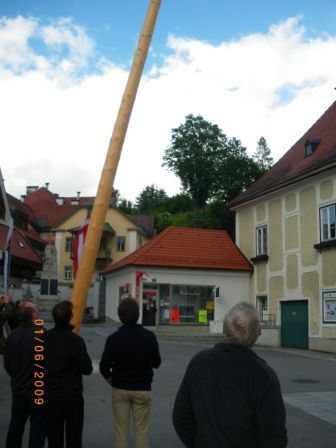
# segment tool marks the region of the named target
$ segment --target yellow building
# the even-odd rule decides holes
[[[127,216],[113,207],[108,209],[96,262],[96,267],[92,280],[94,281],[99,278],[99,274],[107,265],[117,262],[140,247],[151,238],[152,234],[140,224],[142,217],[134,217]],[[73,282],[73,267],[72,248],[74,235],[85,219],[87,215],[87,208],[83,207],[76,207],[69,216],[68,216],[53,230],[55,234],[55,244],[58,256],[59,278],[60,283],[68,284]]]
[[[229,204],[236,214],[236,243],[246,257],[254,263],[254,271],[250,281],[250,300],[256,304],[259,309],[265,327],[260,342],[269,345],[336,352],[336,101],[322,116],[263,177]]]
[[[25,194],[22,198],[23,202],[30,208],[41,236],[49,244],[56,245],[57,257],[58,281],[59,285],[73,285],[73,270],[72,247],[74,235],[81,225],[92,208],[94,201],[94,197],[87,197],[81,196],[79,191],[75,197],[61,197],[57,194],[50,192],[48,182],[44,187],[28,186]],[[154,218],[150,216],[132,216],[126,215],[116,209],[116,202],[117,192],[113,190],[107,213],[96,263],[96,268],[92,279],[93,283],[99,276],[99,272],[109,264],[119,261],[124,257],[138,248],[152,237],[154,232]]]

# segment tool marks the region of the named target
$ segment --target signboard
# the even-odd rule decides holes
[[[198,313],[198,319],[199,323],[207,323],[208,319],[207,318],[207,310],[199,310]]]
[[[322,293],[323,309],[323,323],[325,323],[336,324],[336,291],[330,291]]]

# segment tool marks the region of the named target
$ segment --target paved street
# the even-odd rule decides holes
[[[278,372],[286,404],[290,448],[335,448],[336,444],[336,355],[290,350],[274,350],[258,348],[255,350]],[[153,401],[151,425],[151,448],[178,448],[182,446],[174,432],[171,421],[171,413],[175,394],[187,364],[192,355],[208,344],[200,342],[183,342],[160,340],[160,344],[163,361],[162,365],[155,375],[153,386]],[[110,331],[108,324],[87,324],[82,326],[81,334],[85,339],[95,367],[93,375],[85,379],[85,423],[83,448],[113,448],[112,435],[111,408],[110,389],[98,372],[98,364],[105,340]],[[10,397],[9,380],[1,365],[0,373],[0,446],[4,446],[9,417]]]

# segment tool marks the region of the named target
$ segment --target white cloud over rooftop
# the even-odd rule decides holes
[[[171,129],[182,123],[186,114],[200,114],[206,119],[219,125],[228,136],[240,139],[252,155],[260,136],[265,136],[275,161],[314,123],[334,99],[336,36],[323,35],[315,39],[307,36],[301,18],[291,18],[270,27],[267,33],[246,35],[236,40],[226,41],[216,46],[206,42],[179,36],[167,35],[167,52],[161,55],[157,66],[148,64],[140,85],[118,170],[115,186],[124,197],[133,200],[145,186],[154,183],[171,195],[178,191],[179,182],[172,174],[161,167],[163,152],[170,141]],[[40,19],[19,17],[12,19],[0,17],[0,119],[3,127],[0,134],[1,166],[8,192],[17,196],[24,193],[26,185],[50,183],[51,191],[70,196],[80,190],[84,194],[95,194],[115,119],[128,75],[128,70],[96,54],[94,42],[85,29],[67,17],[43,23]]]

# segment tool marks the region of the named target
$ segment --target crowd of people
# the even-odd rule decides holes
[[[225,316],[223,330],[223,342],[200,352],[190,361],[176,397],[172,414],[173,424],[180,439],[187,448],[215,448],[236,447],[285,448],[287,444],[286,415],[278,378],[273,370],[251,350],[261,331],[258,313],[254,306],[244,301],[231,308]],[[43,448],[47,442],[49,448],[81,448],[84,417],[84,404],[82,375],[90,375],[94,369],[83,338],[73,332],[72,320],[72,302],[62,300],[51,310],[55,326],[47,332],[38,316],[36,305],[32,299],[14,305],[10,297],[6,295],[0,298],[1,333],[4,349],[4,367],[11,379],[12,401],[11,414],[5,448],[21,448],[26,421],[30,419],[29,448]],[[148,448],[153,370],[160,367],[161,359],[158,341],[154,333],[139,324],[139,304],[134,298],[125,298],[118,305],[118,314],[121,326],[107,338],[99,366],[100,372],[111,388],[114,441],[114,448],[127,448],[129,444],[129,425],[131,416],[133,421],[134,443],[136,448]]]

